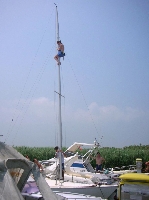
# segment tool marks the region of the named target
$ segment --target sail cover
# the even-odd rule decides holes
[[[46,182],[44,178],[35,164],[27,159],[21,154],[12,147],[0,142],[0,199],[3,200],[24,200],[24,199],[21,193],[31,173],[33,174],[34,178],[39,189],[44,199],[45,200],[58,200],[65,199],[61,197],[52,192],[52,191]]]

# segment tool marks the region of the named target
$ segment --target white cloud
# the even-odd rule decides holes
[[[118,108],[118,107],[114,105],[102,106],[101,107],[95,102],[94,102],[89,105],[88,110],[82,109],[72,110],[71,106],[67,107],[62,107],[62,112],[63,116],[62,116],[64,120],[70,122],[68,121],[75,120],[81,122],[91,122],[92,120],[97,121],[107,122],[110,121],[125,121],[129,122],[144,116],[148,113],[140,109],[129,107],[123,108]],[[5,102],[5,106],[1,104],[0,110],[2,119],[2,115],[4,119],[10,118],[13,118],[13,116],[19,116],[19,118],[27,116],[30,121],[33,119],[38,119],[42,120],[47,121],[54,119],[57,114],[58,116],[58,107],[57,103],[54,102],[45,97],[41,97],[36,99],[26,101],[22,100],[20,102],[18,108],[15,105],[16,101],[14,102]]]
[[[128,107],[122,109],[117,107],[113,105],[104,106],[100,107],[96,102],[94,102],[90,104],[88,108],[90,109],[87,111],[80,109],[76,111],[75,112],[74,117],[75,115],[75,119],[79,120],[83,120],[90,121],[93,119],[96,121],[97,120],[105,121],[128,121],[128,122],[136,119],[141,117],[145,115],[145,111],[139,109]]]
[[[149,113],[140,109],[129,107],[123,109],[118,107],[114,105],[103,106],[99,106],[95,101],[89,105],[88,109],[80,109],[74,110],[70,105],[68,106],[62,107],[62,112],[63,128],[65,127],[71,136],[68,140],[75,140],[76,137],[82,140],[82,133],[86,133],[88,135],[86,139],[90,140],[94,136],[99,137],[100,134],[104,135],[105,138],[112,134],[112,135],[122,133],[128,133],[130,136],[130,132],[137,133],[136,130],[140,130],[142,126],[141,123],[144,123],[143,128],[144,126],[148,130],[147,122],[149,118]],[[0,111],[2,114],[1,119],[3,126],[1,131],[5,134],[5,138],[8,131],[11,138],[12,136],[12,142],[14,137],[15,137],[22,141],[22,136],[27,141],[28,139],[26,135],[32,135],[32,138],[39,136],[40,137],[43,135],[50,135],[51,140],[51,144],[53,144],[55,132],[58,133],[58,103],[55,103],[47,98],[43,97],[38,98],[26,101],[21,100],[18,107],[16,102],[5,102],[5,104],[1,104]],[[95,129],[95,125],[97,129],[100,133],[97,133]],[[40,145],[44,146],[44,142]],[[13,115],[15,116],[12,122]],[[137,128],[133,129],[135,125]],[[144,134],[147,132],[146,130]]]
[[[50,99],[43,97],[41,97],[37,99],[33,99],[31,102],[30,109],[31,113],[35,116],[33,117],[37,117],[41,119],[47,120],[47,118],[52,118],[54,114],[54,106],[55,108],[54,102],[49,100]]]

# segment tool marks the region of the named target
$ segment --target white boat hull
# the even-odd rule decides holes
[[[56,180],[52,180],[47,178],[45,179],[48,184],[52,190],[52,191],[57,192],[66,192],[82,194],[94,196],[99,197],[106,199],[113,199],[112,196],[113,194],[113,197],[115,193],[114,193],[118,186],[116,185],[105,185],[97,186],[89,184],[76,183],[72,182],[64,182],[62,183],[58,181],[56,183]]]

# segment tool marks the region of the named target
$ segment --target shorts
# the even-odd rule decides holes
[[[102,165],[96,165],[96,171],[101,170],[102,170]]]
[[[64,57],[65,55],[63,52],[59,51],[58,52],[57,56],[60,57]]]

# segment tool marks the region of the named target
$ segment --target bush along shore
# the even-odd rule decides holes
[[[122,148],[106,147],[100,148],[100,150],[99,150],[102,156],[103,158],[104,156],[105,162],[103,163],[103,167],[106,168],[120,167],[124,166],[135,165],[136,163],[136,159],[141,157],[142,161],[144,167],[144,163],[149,160],[149,145],[143,145],[139,144],[141,145],[135,145]],[[54,148],[52,147],[38,147],[16,146],[15,149],[23,155],[26,156],[27,154],[31,161],[35,158],[36,158],[39,160],[47,160],[54,157],[55,153]],[[89,150],[87,149],[81,149],[83,150],[78,150],[79,154],[83,155]],[[94,159],[91,163],[94,168],[95,166],[95,161]],[[63,150],[64,151],[68,148],[64,147]]]

